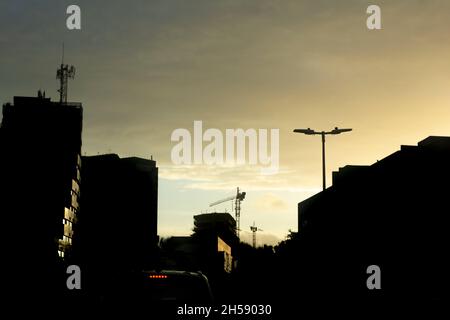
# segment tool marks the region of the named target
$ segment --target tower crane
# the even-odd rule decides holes
[[[246,192],[240,192],[239,187],[237,187],[237,190],[236,195],[231,196],[221,200],[214,202],[209,205],[211,207],[227,201],[234,200],[235,202],[234,207],[235,211],[236,227],[236,234],[239,240],[240,222],[240,209],[241,201],[245,200]]]
[[[253,239],[252,239],[253,244],[253,248],[256,248],[256,232],[259,231],[263,231],[263,230],[258,228],[255,226],[255,222],[253,222],[253,226],[250,226],[250,230],[251,230],[253,234]]]

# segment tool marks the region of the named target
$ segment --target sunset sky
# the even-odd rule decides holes
[[[254,222],[265,231],[259,234],[260,241],[272,244],[285,237],[289,229],[297,230],[297,203],[321,190],[321,146],[319,137],[293,134],[293,128],[310,127],[317,130],[330,130],[336,126],[353,128],[353,132],[327,138],[327,179],[330,186],[332,171],[348,164],[371,164],[399,149],[402,144],[414,144],[430,135],[450,135],[450,1],[405,1],[235,0],[47,1],[1,0],[0,5],[0,103],[10,102],[15,95],[34,96],[40,88],[54,99],[58,100],[56,70],[61,61],[61,45],[65,43],[65,62],[76,67],[76,76],[69,84],[69,100],[82,102],[84,107],[83,154],[116,153],[122,156],[154,157],[160,167],[159,194],[159,235],[189,235],[193,226],[193,216],[209,209],[207,204],[232,195],[237,186],[248,193],[242,205],[241,225],[244,239],[250,239],[249,226]],[[280,129],[280,172],[274,175],[261,175],[259,166],[223,167],[200,165],[190,167],[173,165],[170,158],[171,149],[176,144],[170,141],[171,133],[178,128],[193,130],[193,120],[202,120],[204,128]],[[81,7],[82,30],[69,31],[66,27],[66,9],[72,3]],[[366,9],[372,3],[381,7],[382,30],[368,30]],[[231,212],[231,203],[225,203],[216,209]]]

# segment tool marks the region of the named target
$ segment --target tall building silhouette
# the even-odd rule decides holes
[[[358,296],[377,295],[393,298],[440,298],[447,295],[448,279],[447,275],[449,264],[446,255],[448,251],[450,222],[449,218],[450,206],[449,197],[450,165],[450,137],[429,137],[414,146],[402,146],[400,150],[369,166],[347,166],[333,173],[333,185],[327,189],[298,204],[299,223],[299,233],[301,240],[299,253],[302,258],[301,285],[306,290],[321,296],[328,294],[335,297],[344,294]],[[381,291],[369,291],[365,283],[368,277],[367,267],[371,265],[378,265],[381,270]]]
[[[2,243],[5,247],[3,260],[8,270],[20,277],[12,278],[15,282],[14,287],[25,292],[31,288],[37,288],[38,284],[30,285],[27,278],[23,276],[31,267],[38,275],[33,281],[43,284],[48,288],[61,283],[57,278],[70,260],[74,227],[79,209],[80,179],[83,111],[81,103],[61,103],[53,102],[39,91],[38,97],[14,97],[13,104],[7,103],[3,105],[0,146],[1,153],[0,168],[0,210],[6,230],[1,234],[9,240]]]
[[[111,282],[112,277],[117,280],[130,272],[147,268],[154,262],[156,246],[158,241],[157,230],[158,169],[155,161],[135,157],[121,158],[115,153],[95,156],[86,156],[82,157],[83,166],[82,171],[82,192],[80,202],[81,208],[77,233],[75,237],[75,260],[83,267],[86,284],[85,288],[94,294],[108,292],[112,289],[108,286],[117,286],[117,281]]]

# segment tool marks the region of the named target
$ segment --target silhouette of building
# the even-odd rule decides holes
[[[39,91],[38,97],[14,97],[13,104],[7,103],[3,105],[3,117],[1,125],[0,152],[0,210],[6,231],[1,234],[9,240],[1,242],[5,245],[3,262],[12,274],[21,275],[15,280],[14,287],[25,292],[32,287],[39,288],[39,283],[44,283],[48,290],[58,282],[65,286],[65,281],[55,280],[65,265],[70,262],[70,256],[74,231],[72,227],[76,222],[79,209],[78,199],[80,191],[80,159],[83,110],[81,103],[62,103],[53,102]],[[37,274],[33,287],[27,283],[28,279],[23,275],[30,272],[31,267]]]
[[[199,245],[191,236],[174,236],[169,238],[161,240],[161,248],[162,252],[161,261],[161,269],[180,270],[197,271],[201,269],[199,263],[199,259],[198,255],[200,254]]]
[[[228,273],[232,272],[233,264],[232,247],[236,248],[238,241],[235,231],[236,225],[235,219],[228,213],[213,213],[211,214],[202,214],[194,216],[194,234],[190,237],[171,237],[162,241],[161,246],[163,253],[163,267],[181,270],[201,270],[209,276],[217,276],[224,272]]]
[[[417,298],[441,297],[446,294],[448,282],[446,274],[449,264],[445,254],[448,250],[449,236],[449,221],[450,203],[448,199],[450,175],[450,137],[429,137],[414,146],[402,146],[400,150],[369,166],[347,166],[334,173],[332,186],[298,204],[300,248],[303,263],[300,286],[310,294],[315,293],[321,296],[328,294],[342,297],[343,293],[356,296],[380,295],[384,297]],[[369,275],[365,272],[370,265],[378,265],[381,270],[382,291],[367,290],[366,281]]]
[[[228,213],[207,213],[207,214],[194,215],[194,231],[197,233],[205,232],[212,233],[215,235],[221,237],[225,241],[230,244],[236,243],[237,239],[235,231],[236,229],[236,220]]]
[[[82,173],[82,192],[80,201],[81,209],[79,217],[78,235],[75,239],[75,257],[82,266],[84,271],[87,287],[93,290],[108,290],[108,284],[113,276],[117,277],[133,270],[142,270],[152,263],[154,252],[158,241],[157,230],[158,169],[155,161],[133,157],[129,158],[121,158],[115,154],[82,157],[83,164]]]
[[[207,273],[214,274],[225,272],[231,272],[233,264],[233,249],[235,249],[239,241],[236,235],[236,220],[228,213],[213,213],[209,214],[194,215],[194,233],[193,237],[200,247],[203,268]]]

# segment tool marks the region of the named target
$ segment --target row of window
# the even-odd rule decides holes
[[[64,226],[64,233],[62,241],[67,244],[71,245],[72,243],[72,235],[73,231],[72,230],[73,226],[73,222],[76,218],[76,216],[75,212],[73,208],[65,208],[64,217],[62,220],[62,222]]]
[[[69,244],[72,244],[72,238],[66,235],[63,235],[63,241]]]
[[[77,158],[77,169],[76,180],[72,178],[71,199],[71,208],[65,208],[64,216],[63,221],[63,225],[68,227],[64,227],[64,233],[62,241],[67,244],[72,245],[72,240],[71,234],[72,232],[73,222],[76,218],[76,212],[78,208],[78,198],[80,191],[80,187],[78,182],[81,181],[81,176],[80,172],[81,164],[81,157],[78,153]],[[64,247],[61,247],[58,251],[58,256],[62,258],[65,256]]]
[[[77,220],[76,219],[76,210],[75,212],[74,208],[67,208],[66,206],[64,214],[64,219],[74,222],[73,221]]]
[[[72,227],[71,225],[66,225],[68,224],[64,225],[64,234],[70,237],[72,237],[73,232]]]
[[[78,202],[78,196],[76,194],[72,194],[71,201],[71,206],[75,209],[77,210],[79,205]]]
[[[71,227],[73,226],[73,224],[70,220],[63,218],[63,224],[66,225],[67,225]]]
[[[77,194],[79,194],[80,190],[80,187],[78,183],[75,179],[72,179],[72,191],[73,191]]]

